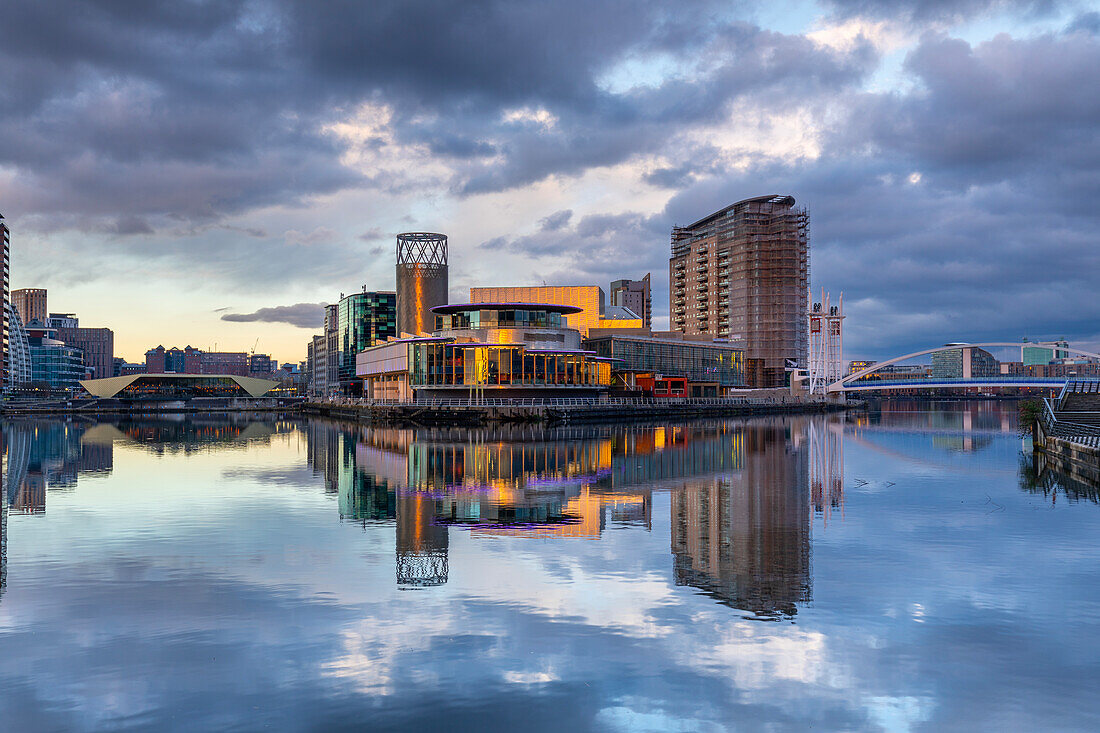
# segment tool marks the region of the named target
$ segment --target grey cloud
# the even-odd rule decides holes
[[[221,316],[221,320],[233,322],[261,322],[286,323],[301,328],[316,328],[322,324],[324,313],[324,303],[300,303],[292,305],[262,308],[252,313],[228,313]]]
[[[1025,16],[1048,16],[1065,3],[1058,0],[827,0],[826,4],[834,8],[842,17],[863,16],[896,18],[923,24],[934,22],[959,22],[997,11],[1006,11]]]
[[[539,224],[540,231],[546,232],[559,230],[568,224],[573,214],[573,210],[565,209],[554,213],[540,220]]]

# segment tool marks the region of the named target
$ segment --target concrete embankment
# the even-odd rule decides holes
[[[760,402],[725,402],[716,400],[704,402],[661,402],[628,404],[580,403],[565,405],[552,404],[484,405],[472,404],[464,405],[303,403],[301,410],[308,414],[365,422],[398,423],[443,426],[474,426],[502,423],[528,423],[569,424],[740,416],[819,413],[846,409],[847,405],[829,402],[788,401]]]
[[[231,398],[197,398],[186,400],[135,400],[99,399],[49,400],[34,401],[30,400],[13,401],[3,405],[2,412],[3,416],[32,416],[69,415],[95,416],[100,415],[140,415],[247,412],[290,412],[296,410],[302,401],[270,398],[237,399]]]
[[[1088,445],[1065,438],[1048,435],[1040,421],[1036,426],[1034,437],[1034,450],[1043,454],[1049,465],[1057,471],[1074,479],[1095,485],[1100,485],[1100,447]]]

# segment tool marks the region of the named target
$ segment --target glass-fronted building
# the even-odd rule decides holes
[[[397,310],[396,292],[363,292],[342,297],[337,306],[337,371],[340,391],[346,394],[358,394],[362,381],[356,378],[356,355],[362,351],[398,334],[396,326]]]
[[[43,336],[28,338],[31,366],[31,384],[52,389],[75,389],[86,374],[82,349],[69,346],[59,340]]]
[[[602,335],[584,340],[585,347],[601,357],[614,360],[615,371],[645,372],[666,377],[681,377],[687,379],[690,396],[716,396],[724,394],[731,388],[744,388],[744,352],[740,347],[728,343],[623,335]]]
[[[594,396],[607,390],[611,381],[611,361],[580,348],[580,332],[564,326],[564,316],[580,311],[575,306],[521,303],[484,303],[433,307],[438,329],[432,337],[402,339],[375,346],[357,357],[357,375],[366,381],[365,394],[377,399],[409,400],[414,397],[463,397],[472,394],[497,397]]]

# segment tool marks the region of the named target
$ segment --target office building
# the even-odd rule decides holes
[[[47,325],[58,330],[65,329],[75,329],[79,327],[79,318],[73,313],[50,313],[46,321]]]
[[[744,343],[747,383],[754,387],[785,387],[789,366],[807,366],[808,256],[809,215],[805,209],[796,207],[794,197],[770,195],[743,200],[713,213],[688,226],[672,228],[670,267],[670,328],[692,335],[702,334]]]
[[[379,292],[367,291],[364,286],[363,292],[341,297],[336,310],[336,369],[335,382],[343,394],[360,394],[362,383],[356,376],[356,355],[364,350],[398,334],[397,321],[397,294],[393,292]],[[333,364],[327,363],[328,376],[332,377]]]
[[[1065,350],[1069,346],[1068,342],[1063,340],[1055,343],[1056,348],[1035,345],[1035,346],[1022,346],[1022,361],[1025,366],[1040,365],[1045,365],[1059,359],[1069,358],[1069,352]]]
[[[425,335],[431,332],[434,326],[434,318],[430,308],[448,303],[448,239],[446,235],[426,232],[411,232],[397,235],[396,263],[396,326],[399,334]],[[354,355],[350,366],[354,367]]]
[[[932,353],[932,360],[931,377],[941,379],[966,379],[998,376],[1000,372],[999,362],[989,352],[977,347],[972,347],[961,344],[944,344],[948,346],[957,346],[961,348]]]
[[[568,327],[579,331],[582,337],[586,337],[592,328],[615,328],[636,329],[644,327],[643,318],[636,313],[621,306],[609,310],[606,306],[606,297],[602,287],[592,286],[532,286],[476,287],[470,289],[470,299],[472,303],[504,303],[569,305],[578,310],[566,316]]]
[[[57,330],[33,321],[27,329],[29,351],[31,366],[31,384],[37,387],[56,390],[75,389],[86,376],[83,353],[80,349],[66,344],[57,337]]]
[[[108,328],[93,328],[79,327],[78,321],[76,326],[57,326],[58,339],[70,346],[82,349],[86,369],[90,370],[93,378],[114,376],[115,365],[113,331]],[[59,322],[69,324],[70,315],[63,319],[55,319]],[[71,322],[77,322],[76,316],[71,316]],[[51,323],[55,320],[51,316]]]
[[[48,323],[47,290],[43,288],[25,288],[12,291],[11,299],[19,313],[24,324],[34,321]]]
[[[396,339],[358,354],[356,375],[366,382],[364,394],[376,399],[409,400],[415,397],[464,397],[472,394],[497,397],[596,396],[609,389],[611,374],[611,362],[580,349],[580,333],[565,324],[565,317],[578,312],[576,306],[521,303],[474,303],[434,307],[438,327],[432,337]]]
[[[651,274],[647,273],[641,280],[622,279],[611,282],[611,305],[624,307],[642,317],[644,328],[652,328]]]

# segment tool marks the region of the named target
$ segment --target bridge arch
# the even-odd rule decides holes
[[[984,343],[959,343],[940,346],[926,349],[879,362],[828,385],[827,392],[843,391],[847,385],[858,380],[865,375],[872,373],[884,367],[894,365],[918,357],[946,351],[952,351],[965,348],[1000,348],[1009,347],[1016,348],[1034,346],[1056,349],[1060,351],[1070,352],[1076,355],[1100,359],[1100,354],[1095,353],[1072,347],[1058,345],[1054,343],[1034,342],[988,342]]]

